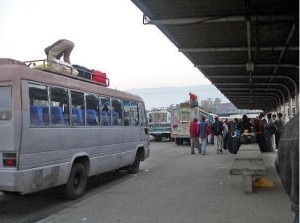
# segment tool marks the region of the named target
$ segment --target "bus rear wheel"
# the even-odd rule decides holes
[[[175,141],[176,145],[183,145],[183,139],[181,139],[177,138]]]
[[[155,141],[158,142],[162,141],[162,136],[160,135],[155,135],[154,138]]]
[[[82,196],[85,192],[86,187],[87,183],[87,173],[85,167],[80,163],[75,163],[72,167],[67,184],[64,187],[63,193],[66,198],[69,199],[73,200],[78,198]]]

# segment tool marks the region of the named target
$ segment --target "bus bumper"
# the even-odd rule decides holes
[[[68,171],[70,168],[70,164],[66,163],[60,165],[46,166],[42,168],[38,168],[23,170],[0,170],[0,191],[16,192],[21,194],[25,194],[34,192],[42,190],[50,187],[54,187],[66,183],[68,176]]]

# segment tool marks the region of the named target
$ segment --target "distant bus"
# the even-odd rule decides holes
[[[14,192],[25,194],[49,188],[60,186],[65,196],[70,199],[75,199],[82,196],[85,191],[88,177],[105,172],[123,168],[132,174],[138,172],[140,163],[149,156],[149,144],[148,126],[144,102],[140,97],[124,92],[101,86],[93,81],[72,75],[65,75],[43,71],[38,69],[33,69],[20,62],[10,59],[0,59],[0,191],[7,193]]]
[[[208,122],[211,123],[215,122],[215,118],[220,116],[216,115],[218,114],[211,113],[208,113],[207,119],[208,117]]]
[[[166,108],[152,108],[151,110],[147,112],[149,123],[149,134],[154,137],[155,142],[156,141],[160,141],[164,138],[171,140],[171,112]]]
[[[236,114],[228,116],[220,116],[220,119],[223,120],[227,119],[229,121],[233,121],[236,117],[239,120],[241,120],[243,116],[243,115],[247,115],[247,117],[249,120],[253,120],[258,118],[259,117],[259,113],[253,113],[255,114],[250,113],[248,114]]]
[[[200,121],[202,116],[206,117],[208,120],[210,116],[211,118],[210,113],[209,113],[203,109],[204,108],[198,107],[190,108],[190,107],[189,103],[181,103],[181,104],[174,106],[171,107],[172,121],[172,129],[171,136],[174,140],[177,145],[181,145],[185,142],[189,143],[190,141],[190,135],[189,130],[190,122],[195,118],[196,118]]]

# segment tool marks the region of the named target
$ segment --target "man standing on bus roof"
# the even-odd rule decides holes
[[[47,60],[51,61],[55,61],[55,59],[59,60],[63,55],[64,62],[71,64],[70,57],[70,55],[74,47],[74,43],[72,41],[64,39],[60,39],[51,45],[45,48],[45,50],[44,50],[47,56]]]
[[[197,96],[191,92],[189,92],[190,100],[190,107],[193,108],[198,106]]]

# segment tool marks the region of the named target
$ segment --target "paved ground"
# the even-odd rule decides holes
[[[245,194],[243,190],[242,177],[238,176],[230,176],[229,170],[235,156],[226,151],[220,155],[215,154],[213,146],[208,145],[208,155],[204,156],[196,154],[191,156],[189,146],[176,146],[172,143],[161,143],[151,143],[151,157],[142,164],[140,173],[131,177],[126,181],[109,188],[93,197],[88,198],[45,219],[38,223],[70,222],[75,223],[79,222],[98,223],[115,223],[119,222],[126,223],[184,223],[188,222],[219,223],[251,223],[255,222],[272,223],[290,223],[291,216],[289,199],[284,192],[280,180],[277,175],[274,168],[275,153],[267,153],[263,154],[267,170],[267,177],[275,183],[273,188],[255,188],[253,194]]]

